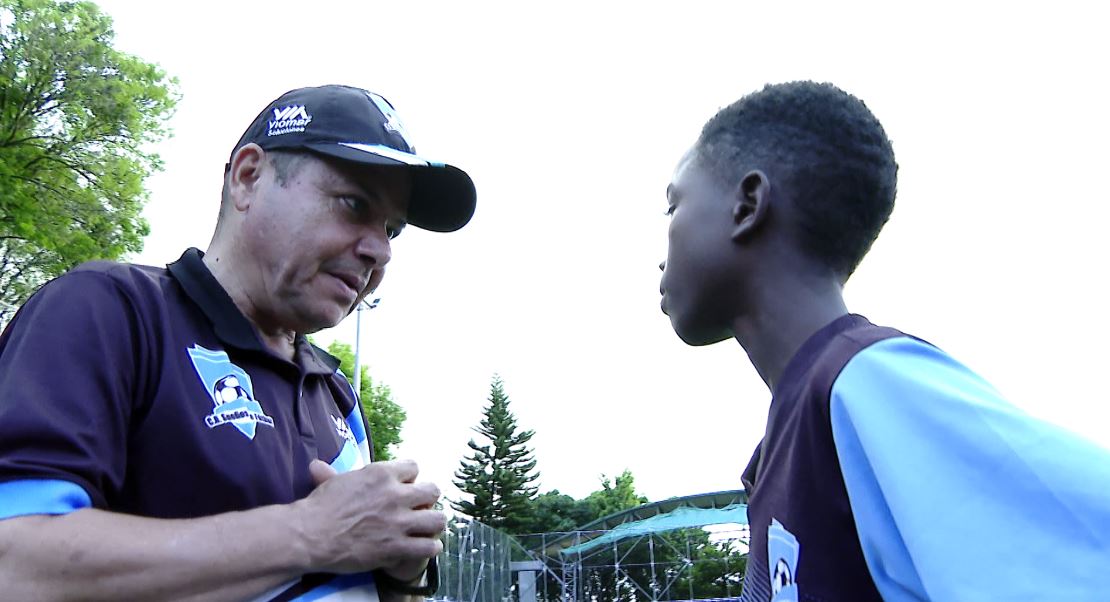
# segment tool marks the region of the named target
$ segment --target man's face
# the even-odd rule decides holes
[[[391,240],[403,227],[411,189],[411,174],[402,168],[359,166],[356,170],[344,164],[307,157],[286,174],[284,184],[279,181],[271,164],[259,183],[259,189],[241,231],[257,264],[259,281],[251,293],[262,297],[250,301],[258,311],[256,319],[261,325],[307,333],[330,327],[342,320],[363,297],[378,286],[391,255]]]
[[[662,311],[669,316],[674,329],[681,339],[691,345],[703,345],[715,343],[731,336],[729,317],[737,308],[736,272],[734,259],[737,250],[731,239],[733,222],[728,191],[713,174],[702,166],[695,150],[691,150],[680,160],[667,191],[668,213],[670,217],[667,260],[661,266],[663,273],[660,286]]]

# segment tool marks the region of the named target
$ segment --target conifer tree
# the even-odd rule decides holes
[[[527,444],[534,434],[532,430],[517,431],[516,419],[509,407],[509,400],[500,377],[495,375],[492,382],[489,404],[484,410],[484,417],[474,430],[482,436],[481,444],[472,439],[467,443],[472,453],[460,462],[460,468],[455,474],[455,484],[469,499],[450,502],[455,510],[492,527],[511,533],[516,533],[528,524],[532,507],[538,488],[532,484],[540,475],[535,470],[536,462]]]

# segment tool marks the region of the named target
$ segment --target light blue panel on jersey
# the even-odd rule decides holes
[[[252,600],[252,602],[266,602],[276,599],[282,599],[297,602],[380,602],[372,574],[368,572],[355,574],[337,576],[299,595],[293,596],[287,592],[300,587],[301,579],[294,580]]]
[[[341,371],[337,370],[337,374],[344,378],[344,381],[348,383],[349,387],[356,402],[353,409],[346,417],[346,421],[350,430],[354,437],[357,450],[362,457],[364,464],[369,464],[371,461],[371,452],[369,446],[369,442],[361,409],[361,401],[358,392],[354,391],[353,385],[346,378]]]
[[[90,497],[83,488],[68,480],[30,479],[0,483],[0,520],[18,516],[38,514],[64,514],[80,509],[92,506]]]
[[[364,466],[357,448],[347,440],[344,444],[339,454],[330,464],[337,472],[341,474]]]
[[[833,385],[830,405],[833,435],[865,557],[880,592],[886,600],[1059,600],[1100,599],[1110,586],[1110,451],[1056,426],[1039,420],[1010,404],[987,382],[935,347],[904,336],[873,344],[850,360]]]
[[[360,405],[356,404],[352,411],[347,415],[346,420],[351,431],[355,438],[356,444],[361,444],[367,440],[367,436],[361,412]]]
[[[330,581],[315,588],[311,591],[296,598],[296,602],[378,602],[379,599],[371,572],[355,574],[338,576]]]

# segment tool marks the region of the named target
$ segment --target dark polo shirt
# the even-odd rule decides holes
[[[0,519],[27,514],[59,514],[90,506],[113,511],[160,518],[194,517],[291,502],[307,495],[314,487],[307,467],[312,459],[322,459],[344,472],[371,461],[366,424],[349,383],[338,370],[337,360],[298,338],[293,362],[272,354],[203,263],[201,251],[190,249],[166,269],[104,262],[87,263],[48,283],[22,307],[0,339]]]

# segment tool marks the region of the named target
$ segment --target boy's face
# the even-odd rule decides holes
[[[729,192],[718,177],[702,165],[695,149],[690,149],[679,163],[667,191],[669,220],[667,260],[661,266],[663,273],[660,286],[662,311],[669,316],[674,330],[685,343],[692,345],[708,345],[733,336],[730,327],[731,317],[738,308],[737,266],[736,259],[738,248],[732,241],[733,219]]]

